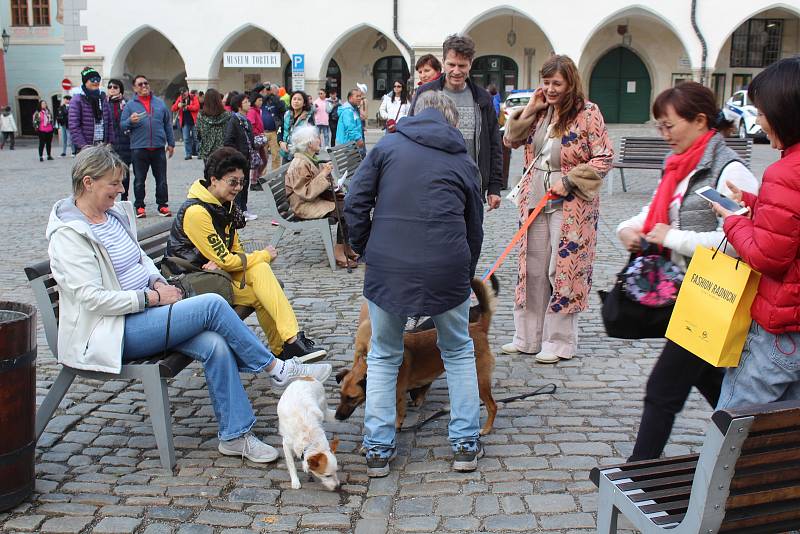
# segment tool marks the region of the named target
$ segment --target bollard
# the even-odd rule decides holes
[[[34,489],[35,477],[34,459],[36,442],[34,434],[36,383],[36,308],[30,305],[12,302],[0,302],[0,512],[13,508],[30,496]]]

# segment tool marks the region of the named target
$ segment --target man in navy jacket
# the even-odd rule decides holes
[[[430,315],[436,326],[450,392],[451,416],[449,436],[454,453],[453,468],[458,471],[473,471],[483,450],[479,440],[479,401],[474,349],[468,330],[470,280],[474,276],[483,238],[483,211],[478,168],[468,154],[464,139],[457,128],[458,114],[454,102],[441,91],[429,91],[418,99],[415,116],[399,120],[396,132],[381,139],[358,167],[345,202],[345,215],[352,247],[367,263],[364,286],[372,328],[371,348],[369,352],[364,444],[367,451],[367,472],[370,477],[386,476],[389,472],[389,462],[395,453],[395,393],[398,370],[403,358],[403,331],[408,316]]]

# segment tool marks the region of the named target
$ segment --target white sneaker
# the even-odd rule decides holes
[[[506,354],[517,354],[521,352],[519,349],[517,349],[513,342],[509,343],[508,343],[501,346],[501,351]]]
[[[323,383],[325,382],[332,372],[332,366],[329,364],[306,364],[301,362],[296,358],[284,361],[276,360],[276,366],[284,366],[279,372],[271,376],[273,386],[280,388],[286,387],[290,382],[301,377],[306,376],[314,378]]]
[[[254,213],[247,211],[243,213],[245,221],[252,221],[257,219],[258,215]]]
[[[218,447],[219,452],[224,455],[233,456],[240,456],[256,463],[267,463],[275,461],[278,457],[278,453],[276,449],[258,439],[251,431],[234,440],[220,441]]]
[[[535,356],[535,358],[538,363],[549,364],[557,363],[561,359],[558,355],[544,353],[540,353]]]

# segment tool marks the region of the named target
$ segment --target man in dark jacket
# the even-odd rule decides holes
[[[124,97],[124,84],[120,79],[110,79],[107,87],[108,91],[108,99],[111,110],[111,122],[115,135],[115,140],[113,144],[114,150],[127,167],[124,170],[123,184],[124,190],[120,199],[124,201],[128,200],[130,181],[130,167],[132,159],[131,155],[130,138],[128,131],[122,129],[121,124],[121,120],[122,114],[127,102]]]
[[[444,75],[419,87],[412,102],[410,115],[414,115],[415,103],[422,93],[431,90],[442,91],[455,101],[459,114],[459,129],[464,137],[468,152],[480,169],[479,181],[482,193],[486,195],[489,210],[499,208],[501,200],[500,195],[503,183],[502,175],[503,165],[501,138],[492,99],[486,90],[474,84],[469,78],[469,74],[475,53],[475,42],[467,35],[451,35],[443,42]]]
[[[386,136],[378,142],[358,168],[345,201],[345,215],[352,247],[367,263],[364,286],[372,328],[371,347],[368,355],[369,379],[367,383],[364,445],[367,450],[367,474],[373,478],[389,474],[389,462],[395,453],[395,394],[398,369],[403,359],[403,331],[408,316],[430,315],[437,328],[439,345],[446,368],[451,406],[449,437],[454,453],[453,468],[458,471],[473,471],[483,451],[479,438],[479,400],[473,343],[468,332],[470,281],[474,275],[483,239],[483,214],[477,167],[469,156],[462,136],[457,129],[458,113],[452,100],[441,92],[430,91],[418,99],[416,116],[399,121],[396,134]]]
[[[262,122],[264,129],[264,136],[266,140],[264,155],[266,156],[268,152],[272,159],[271,170],[277,170],[281,164],[280,152],[279,151],[278,132],[282,124],[285,108],[283,102],[276,96],[272,95],[271,90],[271,85],[268,81],[266,84],[260,84],[256,86],[255,91],[262,95]],[[265,159],[264,163],[265,167],[267,163]]]

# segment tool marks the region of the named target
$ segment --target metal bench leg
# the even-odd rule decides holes
[[[161,377],[157,365],[151,365],[152,369],[146,369],[142,377],[143,386],[153,430],[162,465],[166,469],[172,470],[176,463],[173,439],[171,415],[167,384]]]
[[[623,168],[619,168],[621,179],[622,184],[623,192],[627,192],[627,188],[625,179],[624,174],[624,170]]]
[[[617,522],[619,511],[614,505],[614,498],[613,489],[607,480],[601,480],[600,488],[597,507],[597,534],[615,534],[617,531]]]
[[[320,225],[319,228],[324,246],[326,251],[331,269],[335,271],[336,267],[334,252],[333,238],[332,238],[330,226],[327,221],[328,220],[323,219],[324,224]]]
[[[76,376],[75,372],[68,368],[62,366],[60,371],[42,403],[36,413],[35,430],[35,434],[37,441],[43,432],[53,414],[58,407]]]
[[[275,232],[272,237],[271,242],[270,244],[274,247],[278,247],[277,246],[282,237],[285,232],[285,228],[282,226],[278,226]]]

